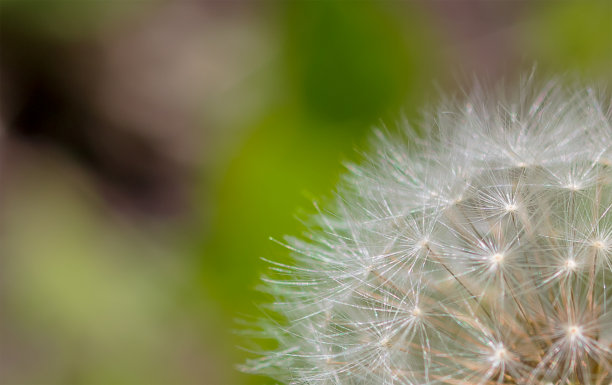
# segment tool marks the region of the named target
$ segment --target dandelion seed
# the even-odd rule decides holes
[[[510,213],[515,212],[518,208],[518,206],[516,204],[512,203],[508,204],[505,207],[506,212]]]
[[[608,248],[605,242],[600,240],[597,240],[592,243],[592,245],[593,247],[599,250],[604,250],[608,249]]]
[[[507,359],[508,353],[504,346],[503,345],[499,345],[495,349],[491,358],[491,361],[497,365],[503,362]]]
[[[504,254],[502,253],[496,253],[490,257],[491,262],[496,265],[503,263],[504,259]]]
[[[567,333],[570,339],[573,340],[580,337],[582,334],[582,330],[579,326],[575,325],[569,325],[567,329]]]
[[[428,238],[424,238],[417,243],[417,247],[420,249],[424,249],[428,247],[429,243],[429,239]]]

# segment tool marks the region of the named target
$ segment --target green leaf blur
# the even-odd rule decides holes
[[[367,149],[371,127],[383,124],[393,125],[403,114],[418,125],[421,109],[441,91],[461,95],[456,79],[481,75],[467,65],[473,53],[460,47],[478,46],[481,36],[455,34],[452,18],[433,6],[410,1],[359,1],[217,2],[127,1],[3,0],[0,4],[0,28],[18,30],[24,41],[98,42],[111,35],[123,42],[122,34],[158,11],[156,22],[164,25],[166,5],[179,14],[177,23],[167,28],[178,33],[168,41],[153,33],[151,38],[167,51],[191,38],[196,41],[179,60],[179,72],[197,68],[209,83],[188,93],[183,104],[195,105],[184,120],[195,121],[193,131],[186,134],[197,155],[188,162],[187,212],[175,218],[145,222],[111,210],[82,164],[65,155],[37,156],[6,166],[17,170],[2,199],[3,254],[0,301],[3,305],[0,332],[6,348],[0,352],[14,361],[0,357],[0,382],[15,384],[206,384],[217,385],[270,384],[271,380],[239,373],[234,366],[253,354],[240,348],[253,346],[240,332],[245,329],[236,319],[252,320],[263,314],[258,304],[270,300],[255,289],[268,266],[261,258],[287,261],[290,252],[269,239],[303,234],[302,220],[314,211],[312,201],[328,202],[343,172],[343,162],[360,160],[359,150]],[[612,65],[612,3],[605,0],[577,1],[526,4],[519,15],[501,33],[509,33],[517,58],[507,64],[509,77],[529,70],[535,62],[544,74],[580,73],[588,80],[609,84]],[[191,78],[168,81],[165,76],[152,76],[154,85],[142,92],[162,94],[192,85]],[[138,87],[135,79],[164,58],[165,54],[132,66],[124,80],[128,91]],[[191,12],[205,15],[189,28],[181,29]],[[72,69],[66,67],[59,75],[70,78]],[[97,126],[82,128],[94,136]],[[145,116],[158,107],[146,105]]]

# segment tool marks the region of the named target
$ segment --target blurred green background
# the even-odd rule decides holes
[[[289,252],[268,239],[304,231],[296,217],[307,218],[314,199],[326,202],[343,172],[343,162],[360,159],[355,149],[366,149],[370,128],[384,123],[391,125],[403,115],[418,124],[420,111],[444,92],[458,96],[473,77],[489,80],[512,79],[537,65],[537,75],[577,74],[588,83],[610,85],[612,62],[612,1],[206,1],[186,0],[124,1],[1,0],[0,5],[0,158],[0,384],[272,384],[267,378],[240,374],[234,367],[250,355],[241,348],[253,345],[241,336],[239,318],[248,320],[261,314],[256,303],[269,300],[255,290],[266,265],[260,258],[284,260]]]

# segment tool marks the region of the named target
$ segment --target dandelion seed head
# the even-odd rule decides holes
[[[277,300],[270,306],[280,317],[261,321],[260,330],[278,345],[277,350],[265,351],[243,366],[243,370],[270,376],[283,383],[293,385],[543,385],[609,384],[612,377],[612,182],[612,107],[594,92],[578,88],[571,91],[552,81],[539,88],[524,83],[515,94],[489,93],[477,88],[467,101],[449,103],[432,112],[417,131],[403,121],[395,135],[378,129],[372,150],[361,164],[354,164],[338,189],[338,199],[326,211],[318,210],[305,237],[285,240],[295,261],[285,264],[272,262],[272,274],[265,278],[267,290]]]

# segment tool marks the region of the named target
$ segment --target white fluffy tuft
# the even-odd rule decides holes
[[[523,85],[515,97],[504,98],[476,91],[465,105],[444,106],[431,116],[425,138],[418,138],[406,123],[398,136],[378,131],[374,150],[361,166],[351,166],[332,214],[320,213],[310,235],[303,240],[287,240],[296,262],[293,266],[274,264],[275,277],[266,279],[268,289],[277,299],[272,308],[287,319],[283,326],[271,322],[262,327],[267,336],[278,341],[279,348],[247,363],[244,370],[269,375],[287,384],[479,385],[502,384],[609,385],[612,381],[612,160],[612,122],[609,111],[591,90],[567,91],[553,82],[538,90]]]

